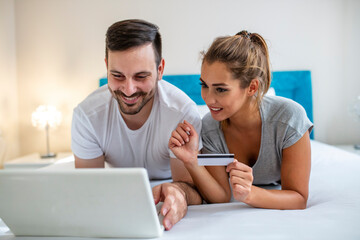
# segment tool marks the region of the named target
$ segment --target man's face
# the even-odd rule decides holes
[[[151,43],[137,47],[136,47],[123,51],[109,51],[108,54],[107,65],[108,87],[113,97],[117,100],[120,110],[124,114],[133,115],[139,113],[144,106],[153,98],[157,88],[157,81],[161,79],[165,62],[162,60],[159,66],[156,67],[154,50]]]

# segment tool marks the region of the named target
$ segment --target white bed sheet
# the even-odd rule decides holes
[[[235,202],[223,204],[216,204],[189,206],[188,212],[185,218],[175,225],[172,230],[166,231],[160,239],[184,239],[188,240],[195,239],[360,239],[360,156],[342,150],[316,141],[311,141],[312,147],[312,170],[310,180],[310,189],[307,210],[272,210],[252,208],[242,203]],[[38,239],[38,237],[16,237],[12,235],[2,221],[0,221],[0,239]],[[45,237],[40,239],[60,239],[72,240],[85,238],[63,237]]]

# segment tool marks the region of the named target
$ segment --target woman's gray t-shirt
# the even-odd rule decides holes
[[[307,116],[303,107],[297,103],[289,99],[276,96],[265,96],[262,100],[260,106],[260,113],[262,122],[260,151],[256,162],[252,168],[254,177],[253,184],[260,185],[276,184],[280,181],[281,171],[282,150],[295,144],[307,131],[311,132],[313,125]],[[229,153],[221,127],[220,123],[212,118],[209,112],[202,120],[202,128],[201,135],[203,142],[202,153]]]

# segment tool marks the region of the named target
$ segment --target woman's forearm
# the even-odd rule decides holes
[[[217,181],[208,171],[204,166],[197,166],[185,165],[191,176],[195,185],[205,201],[209,203],[216,203],[229,202],[231,198],[231,192],[229,186],[224,186]]]
[[[251,193],[248,198],[244,202],[249,205],[257,208],[278,209],[284,210],[288,209],[305,209],[307,202],[307,197],[305,197],[298,192],[293,190],[269,190],[254,186],[251,187]]]

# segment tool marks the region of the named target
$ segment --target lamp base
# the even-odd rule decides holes
[[[56,153],[46,153],[48,154],[41,155],[41,158],[45,159],[50,158],[55,158],[56,157]]]

